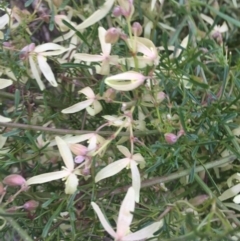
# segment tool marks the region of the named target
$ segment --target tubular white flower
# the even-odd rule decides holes
[[[146,78],[145,76],[141,74],[134,71],[129,71],[123,73],[111,76],[105,79],[105,83],[109,86],[116,90],[125,91],[129,91],[135,89],[144,83],[144,81]]]

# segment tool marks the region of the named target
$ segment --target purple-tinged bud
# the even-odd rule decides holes
[[[14,47],[13,46],[11,42],[3,42],[3,47],[10,48]]]
[[[156,98],[158,103],[160,103],[165,99],[166,95],[165,93],[161,91],[162,92],[158,92]]]
[[[110,103],[114,100],[116,96],[116,91],[112,88],[107,89],[104,93],[103,96],[105,98],[105,102]]]
[[[30,211],[34,210],[39,206],[39,202],[38,202],[34,200],[30,200],[26,202],[23,206],[24,209]]]
[[[113,27],[111,28],[106,31],[105,38],[105,42],[108,43],[113,44],[117,42],[119,38],[120,34],[120,33],[119,29]]]
[[[205,195],[200,195],[198,196],[193,198],[188,201],[194,206],[198,206],[205,202],[208,198],[209,200],[209,196]]]
[[[132,26],[132,31],[135,36],[140,36],[142,33],[143,29],[140,23],[138,22],[134,22]]]
[[[16,174],[12,174],[4,178],[3,183],[9,186],[24,186],[26,184],[26,180],[20,175]]]
[[[88,168],[84,168],[81,172],[83,176],[89,176],[90,174],[90,169]]]
[[[69,146],[71,151],[77,156],[85,156],[87,152],[87,147],[83,146],[85,145],[77,144],[70,144]]]
[[[122,15],[122,8],[120,6],[116,6],[113,10],[112,14],[116,17],[118,17]]]
[[[166,133],[164,136],[167,143],[169,144],[173,144],[177,142],[178,138],[175,134],[171,133]]]

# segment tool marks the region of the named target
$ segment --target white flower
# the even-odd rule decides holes
[[[80,111],[84,109],[92,116],[93,116],[99,113],[102,109],[102,107],[100,103],[97,99],[94,93],[90,87],[87,87],[78,92],[79,93],[83,93],[87,98],[87,100],[80,102],[74,105],[63,110],[62,109],[62,113],[67,114],[74,113]]]
[[[118,173],[123,169],[125,168],[129,168],[131,169],[132,177],[132,185],[134,189],[135,193],[135,202],[139,202],[140,189],[141,181],[140,174],[137,165],[139,164],[144,165],[145,163],[144,159],[141,154],[137,153],[137,154],[132,155],[126,147],[122,146],[118,145],[120,146],[117,146],[118,149],[126,158],[121,159],[110,164],[97,173],[96,177],[95,178],[95,182],[99,182],[101,180],[114,175]]]
[[[135,37],[127,40],[127,43],[130,49],[134,52],[143,54],[143,56],[140,56],[136,55],[136,58],[138,62],[138,67],[140,68],[144,68],[148,65],[150,66],[159,64],[159,60],[158,51],[156,47],[150,39],[139,37]],[[135,66],[134,58],[130,57],[132,58],[125,58],[119,59],[119,63],[121,64],[125,64],[127,62],[128,65],[132,67],[136,67]]]
[[[133,216],[132,211],[133,213],[135,208],[134,195],[135,197],[134,188],[130,187],[121,205],[117,221],[117,227],[116,231],[112,228],[102,212],[99,207],[95,202],[92,202],[91,204],[94,210],[97,214],[100,221],[105,230],[113,237],[115,241],[135,241],[142,240],[148,238],[154,237],[154,233],[163,226],[163,222],[162,220],[154,223],[140,230],[133,233],[130,232],[130,226],[132,222]]]
[[[22,59],[28,58],[29,60],[30,65],[32,73],[38,84],[41,90],[45,89],[45,87],[42,81],[39,72],[39,68],[43,74],[48,81],[49,81],[51,85],[55,87],[58,86],[54,75],[51,69],[51,68],[47,62],[47,58],[45,57],[52,56],[53,56],[61,54],[69,50],[57,44],[53,43],[47,43],[40,45],[36,46],[34,45],[36,44],[32,43],[23,48],[20,55]]]
[[[72,154],[66,142],[59,137],[55,137],[56,142],[58,146],[59,151],[62,157],[65,164],[65,167],[63,167],[63,170],[54,172],[47,173],[36,176],[33,177],[27,180],[27,185],[39,184],[49,182],[55,180],[61,179],[65,180],[65,193],[68,194],[72,194],[77,190],[78,180],[77,175],[81,175],[81,173],[79,169],[82,165],[78,166],[79,167],[74,168],[74,162]]]
[[[75,54],[74,57],[74,58],[82,61],[91,62],[101,62],[101,66],[100,69],[97,65],[96,69],[97,73],[103,75],[108,75],[110,71],[110,64],[116,65],[118,62],[118,56],[112,56],[110,55],[111,49],[111,45],[110,43],[106,43],[105,38],[106,32],[107,32],[103,27],[99,27],[98,30],[98,36],[100,41],[102,52],[100,55],[95,55],[80,53]]]
[[[211,32],[212,35],[214,36],[214,35],[223,33],[228,31],[228,27],[225,21],[221,26],[219,25],[215,25],[213,26],[213,30]],[[214,24],[214,20],[210,17],[206,15],[202,14],[200,14],[201,18],[212,26]]]

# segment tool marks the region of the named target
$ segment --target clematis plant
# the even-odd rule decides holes
[[[123,169],[125,168],[129,168],[131,169],[132,177],[132,185],[135,192],[135,201],[139,203],[140,190],[141,180],[139,171],[137,167],[139,163],[142,167],[143,166],[145,165],[145,161],[141,154],[138,153],[133,155],[130,152],[126,147],[122,146],[118,145],[120,146],[117,146],[118,150],[126,157],[110,164],[97,173],[95,177],[95,182],[99,182],[101,180],[114,175],[118,173]]]
[[[58,85],[57,83],[54,75],[51,68],[47,62],[47,58],[48,56],[52,56],[59,55],[69,50],[57,44],[53,43],[47,43],[40,45],[36,46],[34,45],[36,44],[32,43],[23,48],[20,53],[20,57],[23,61],[24,60],[28,58],[33,76],[36,80],[41,90],[45,90],[45,86],[41,79],[39,71],[39,68],[43,74],[48,81],[49,81],[52,86],[57,87]]]
[[[125,91],[129,91],[135,89],[144,83],[144,80],[148,77],[146,77],[140,73],[133,71],[128,71],[123,73],[111,76],[105,79],[105,83],[109,86],[116,90]]]
[[[78,180],[77,175],[81,175],[80,169],[83,165],[84,163],[75,168],[74,167],[74,162],[73,157],[68,145],[64,140],[57,136],[55,139],[60,153],[62,157],[65,164],[65,167],[63,167],[63,170],[54,172],[47,173],[35,176],[27,180],[26,184],[29,186],[35,184],[40,184],[60,179],[65,180],[65,193],[68,194],[72,194],[77,190]]]
[[[75,113],[84,109],[92,116],[93,116],[99,113],[102,109],[102,107],[100,103],[94,93],[90,87],[87,87],[78,92],[79,93],[83,93],[87,98],[87,100],[81,102],[74,105],[63,110],[62,109],[62,113],[66,114]]]
[[[148,238],[154,237],[154,233],[163,226],[163,221],[154,222],[154,223],[140,230],[133,233],[130,232],[130,226],[132,222],[133,216],[132,212],[134,212],[135,206],[134,197],[135,195],[134,190],[131,186],[128,190],[126,195],[121,205],[117,221],[117,227],[116,231],[112,228],[99,207],[95,202],[91,202],[91,204],[105,230],[113,237],[115,241],[135,241],[142,240]]]
[[[101,62],[101,66],[99,69],[99,66],[96,66],[96,70],[98,74],[104,75],[108,75],[110,71],[110,64],[115,65],[118,63],[118,56],[112,56],[110,55],[111,49],[111,45],[110,43],[106,43],[105,38],[105,36],[107,32],[103,27],[99,27],[98,30],[98,36],[100,41],[102,52],[100,55],[95,55],[80,53],[75,54],[74,57],[75,59],[88,62]]]

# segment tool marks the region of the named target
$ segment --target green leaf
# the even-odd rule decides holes
[[[208,5],[205,5],[206,7],[219,16],[225,20],[229,23],[231,23],[238,27],[240,27],[240,21],[236,20],[236,19],[229,16],[223,13],[212,7]]]
[[[82,33],[80,32],[76,29],[69,23],[67,21],[63,20],[62,22],[68,27],[73,30],[74,30],[77,36],[90,48],[92,47],[90,45]]]
[[[49,219],[43,230],[42,235],[43,238],[46,238],[48,236],[49,230],[53,222],[53,221],[59,214],[62,209],[62,207],[64,203],[65,202],[61,202],[58,207]]]

